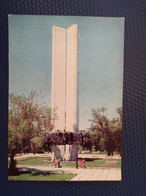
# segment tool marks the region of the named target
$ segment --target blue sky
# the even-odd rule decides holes
[[[78,30],[80,35],[79,39],[78,48],[79,53],[78,58],[79,82],[79,129],[85,129],[90,126],[91,112],[91,108],[108,107],[107,116],[111,118],[116,116],[116,108],[122,106],[123,69],[123,59],[124,37],[124,18],[96,17],[59,16],[35,16],[11,15],[9,17],[9,92],[15,92],[13,93],[28,95],[32,89],[40,93],[39,102],[46,104],[51,107],[51,81],[52,59],[52,26],[57,26],[67,28],[74,24],[78,24]]]

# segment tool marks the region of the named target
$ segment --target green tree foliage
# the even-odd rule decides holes
[[[52,131],[53,127],[51,121],[52,123],[52,118],[55,118],[55,110],[52,111],[52,109],[45,106],[44,106],[40,108],[40,112],[41,124],[41,129],[43,130],[50,131],[48,132]]]
[[[118,109],[117,107],[117,112],[119,116],[118,118],[112,120],[113,121],[114,120],[114,126],[115,124],[114,131],[114,138],[116,149],[116,151],[120,153],[121,156],[121,144],[122,130],[122,109],[120,106]]]
[[[97,151],[101,150],[100,149],[100,143],[101,135],[100,131],[93,131],[95,132],[90,132],[90,134],[91,146],[94,146],[94,150]]]
[[[111,120],[107,118],[105,114],[107,110],[107,109],[102,107],[102,108],[93,109],[91,110],[92,114],[92,119],[90,119],[91,124],[90,129],[90,138],[92,145],[96,151],[98,150],[102,151],[106,150],[108,155],[113,155],[113,151],[117,151],[117,152],[121,153],[121,139],[122,121],[122,108],[117,108],[117,111],[119,115],[119,117]]]
[[[15,135],[17,139],[17,144],[21,150],[23,152],[27,152],[31,145],[30,140],[31,139],[35,136],[36,136],[36,127],[34,126],[34,122],[36,122],[39,129],[39,112],[38,105],[35,104],[34,101],[36,94],[37,93],[32,91],[30,95],[27,97],[20,95],[10,94],[9,99],[9,133]],[[10,139],[12,138],[7,138]]]
[[[14,170],[14,157],[16,153],[23,152],[23,153],[30,152],[38,152],[43,150],[43,137],[41,132],[42,126],[43,125],[45,130],[48,128],[49,131],[51,128],[51,109],[46,107],[47,108],[43,108],[36,104],[37,92],[33,91],[26,97],[23,95],[19,95],[12,93],[9,96],[9,109],[8,114],[9,112],[8,131],[8,152],[10,159],[10,165],[9,167],[11,171]],[[45,119],[42,120],[41,115],[45,116]]]

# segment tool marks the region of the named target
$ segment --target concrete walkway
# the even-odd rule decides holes
[[[17,166],[20,171],[28,171],[42,173],[42,172],[47,173],[70,173],[77,174],[75,177],[70,180],[71,181],[120,181],[121,179],[121,169],[117,168],[100,168],[100,167],[92,169],[88,168],[84,169],[78,168],[80,169],[72,168],[56,168],[49,166],[33,166],[27,165],[25,166],[19,165]]]
[[[81,171],[78,175],[71,179],[71,181],[120,181],[121,179],[121,169],[107,168],[99,168],[95,169],[86,169]]]

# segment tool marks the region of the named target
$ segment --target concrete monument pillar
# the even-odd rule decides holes
[[[70,132],[77,132],[79,124],[78,105],[78,81],[77,58],[77,52],[78,45],[77,47],[78,35],[77,26],[78,25],[74,24],[66,30],[62,28],[53,26],[52,37],[52,90],[51,105],[52,109],[55,109],[56,118],[53,120],[54,130],[52,131],[56,132],[57,130],[62,131],[65,129]],[[77,145],[66,145],[66,160],[76,160],[78,153],[78,149]],[[54,146],[52,150],[52,159],[56,158],[57,160],[60,156],[60,160],[64,160],[64,146]]]
[[[65,94],[66,88],[65,90],[66,74],[66,29],[61,28],[59,27],[53,26],[52,33],[52,75],[51,104],[52,109],[55,110],[55,115],[51,117],[53,117],[53,127],[54,125],[53,131],[56,132],[57,130],[62,131],[65,129]],[[61,158],[59,159],[64,160],[64,146],[60,145],[58,146],[54,146],[52,150],[52,159],[56,159]]]
[[[73,25],[67,29],[67,71],[66,90],[66,130],[72,132],[78,132],[78,126],[79,128],[78,121],[78,117],[79,119],[78,112],[78,79],[77,60],[77,48],[78,50],[77,42],[78,38],[77,25],[75,24]],[[78,149],[77,145],[66,145],[66,160],[76,160],[76,159],[78,156]]]

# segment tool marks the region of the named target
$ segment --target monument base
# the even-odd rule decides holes
[[[74,144],[75,145],[66,145],[66,161],[75,161],[78,157],[78,145]]]
[[[52,162],[55,158],[57,161],[60,157],[61,162],[62,161],[64,160],[64,146],[62,145],[54,145],[52,148]]]

